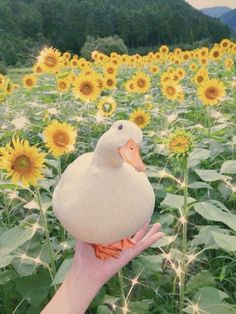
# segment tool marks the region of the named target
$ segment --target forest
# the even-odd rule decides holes
[[[26,54],[30,60],[44,44],[51,45],[63,51],[78,53],[86,40],[87,36],[102,37],[117,35],[122,38],[131,52],[136,52],[137,47],[147,47],[151,49],[162,44],[175,45],[188,44],[192,45],[196,41],[205,40],[210,43],[219,41],[230,36],[229,28],[222,23],[218,19],[209,17],[192,7],[182,0],[116,0],[112,1],[106,0],[26,0],[1,0],[0,5],[0,61],[8,65],[14,65],[25,60]]]

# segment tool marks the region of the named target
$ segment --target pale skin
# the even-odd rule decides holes
[[[136,234],[131,240],[136,244],[131,248],[123,250],[118,258],[110,258],[103,261],[99,259],[95,256],[93,247],[89,244],[81,242],[78,242],[76,246],[75,254],[71,268],[65,280],[52,299],[43,310],[40,314],[83,314],[102,286],[124,266],[135,257],[163,237],[163,233],[159,232],[161,225],[159,224],[155,224],[149,229],[149,221]]]

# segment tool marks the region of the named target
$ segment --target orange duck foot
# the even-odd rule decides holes
[[[111,244],[105,245],[92,244],[93,248],[94,248],[95,254],[99,259],[104,260],[108,259],[109,258],[118,258],[120,254],[123,249],[127,249],[132,247],[136,244],[129,238],[116,242]]]

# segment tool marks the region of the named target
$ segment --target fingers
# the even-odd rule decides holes
[[[138,243],[145,235],[148,229],[149,224],[150,220],[150,218],[143,226],[134,236],[132,239],[133,242]]]
[[[145,241],[145,240],[150,238],[151,236],[155,234],[160,230],[161,226],[161,224],[157,223],[152,226],[152,227],[147,233],[141,240],[140,243]]]

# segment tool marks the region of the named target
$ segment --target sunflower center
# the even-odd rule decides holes
[[[93,87],[91,83],[89,82],[83,82],[80,87],[80,92],[85,95],[89,95],[92,94],[93,90]]]
[[[217,51],[215,51],[213,55],[214,57],[218,57],[219,56],[219,52]]]
[[[53,141],[56,146],[60,147],[64,147],[68,145],[70,140],[69,136],[66,132],[61,130],[57,130],[53,135]]]
[[[51,56],[46,56],[45,59],[45,64],[49,67],[55,67],[57,63],[57,61],[55,57]]]
[[[113,74],[114,73],[114,69],[111,67],[110,66],[107,70],[107,71],[109,74]]]
[[[66,90],[66,86],[67,87],[65,82],[59,82],[59,87],[64,90],[65,88]]]
[[[41,73],[42,71],[41,67],[38,66],[36,69],[37,74],[38,73]]]
[[[171,142],[170,143],[170,149],[175,152],[180,153],[186,152],[188,150],[189,144],[189,139],[186,137],[182,136],[178,136],[174,138],[173,138]]]
[[[144,79],[140,78],[137,80],[137,84],[140,88],[144,88],[146,84],[146,81]]]
[[[31,161],[29,157],[25,155],[21,155],[16,158],[13,166],[12,167],[15,171],[21,174],[24,174],[29,173],[32,167],[32,165]]]
[[[175,95],[176,91],[174,87],[170,86],[167,86],[167,87],[166,91],[168,95],[172,96]]]
[[[112,79],[108,79],[107,81],[107,85],[110,86],[114,85],[113,84],[113,80]]]
[[[212,100],[218,97],[218,89],[214,87],[210,87],[206,89],[205,95],[208,99]]]
[[[26,85],[28,86],[32,86],[33,84],[32,78],[31,80],[30,78],[26,80]]]
[[[103,104],[103,107],[102,108],[104,112],[109,113],[112,109],[112,105],[108,103]]]
[[[144,117],[142,116],[137,116],[135,119],[136,124],[140,125],[140,124],[144,123]]]
[[[203,75],[202,77],[201,75],[197,77],[198,84],[199,83],[200,83],[204,80]]]

